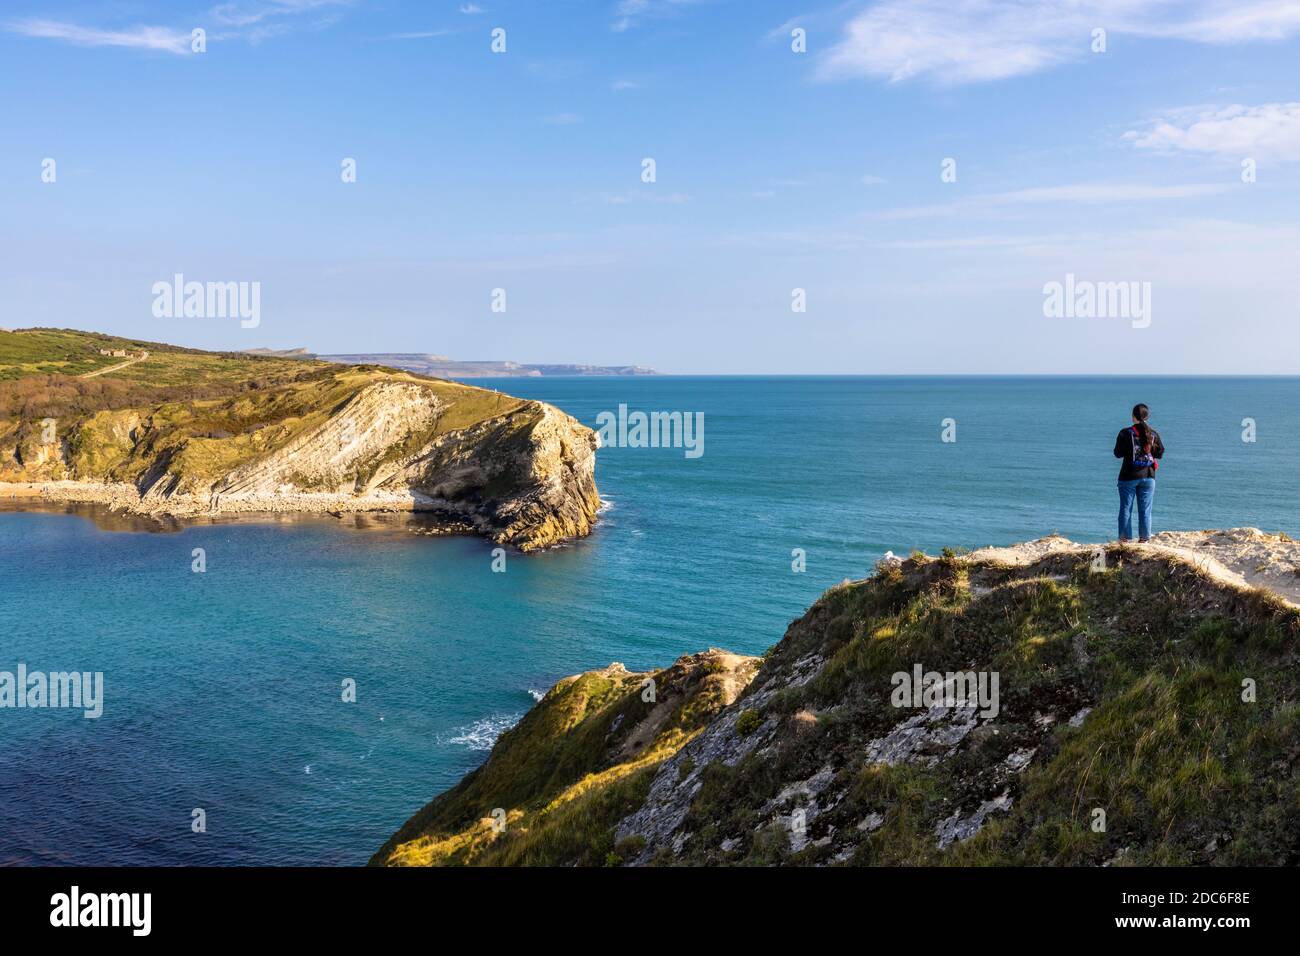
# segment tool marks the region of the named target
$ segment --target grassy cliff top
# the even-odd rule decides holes
[[[423,441],[521,410],[530,403],[494,391],[374,365],[350,366],[305,360],[202,351],[96,333],[53,329],[0,331],[0,440],[17,451],[0,462],[0,480],[25,480],[69,477],[134,482],[163,458],[196,482],[216,478],[321,425],[368,386],[380,383],[412,383],[427,391],[443,405],[435,423],[407,442]],[[54,420],[55,439],[66,446],[69,469],[60,470],[58,463],[30,467],[26,462],[43,460],[32,443],[46,443],[40,422]],[[127,433],[148,434],[143,441],[127,440]],[[145,433],[136,428],[141,420],[148,420]]]
[[[372,862],[393,864],[998,865],[1295,864],[1300,848],[1300,609],[1274,592],[1228,579],[1168,547],[1059,546],[1060,539],[1013,564],[993,555],[925,557],[884,564],[872,578],[833,587],[793,624],[734,704],[706,709],[689,734],[660,740],[652,767],[605,744],[616,714],[629,707],[644,721],[654,709],[637,703],[634,678],[596,672],[559,685],[496,747],[484,767],[411,820]],[[997,713],[895,699],[898,676],[919,668],[928,673],[998,675]],[[1288,538],[1240,528],[1226,539],[1278,545],[1297,560],[1300,548]],[[569,814],[546,809],[578,779],[584,788]],[[505,830],[491,828],[494,807],[504,811]],[[586,754],[572,764],[540,756]],[[588,704],[569,707],[575,692]]]
[[[521,403],[493,391],[376,365],[343,366],[333,363],[231,352],[211,352],[91,332],[39,328],[0,332],[0,417],[16,415],[15,398],[23,402],[22,412],[32,415],[56,414],[60,411],[88,412],[175,399],[213,399],[235,394],[330,382],[352,387],[383,380],[416,382],[435,391],[440,397],[462,403],[457,418],[470,422],[498,412],[506,402]],[[62,393],[79,394],[80,402],[61,402]],[[25,379],[30,383],[25,390],[14,383]],[[115,351],[128,353],[125,357],[110,354]],[[147,359],[133,361],[147,352]]]
[[[152,360],[124,368],[112,376],[118,379],[157,387],[204,382],[243,382],[262,378],[291,377],[310,365],[321,366],[327,364],[236,353],[209,352],[160,343],[76,330],[34,328],[0,332],[0,382],[36,375],[61,375],[75,377],[103,371],[124,362],[124,358],[101,354],[101,350],[126,352],[136,355],[148,351]]]

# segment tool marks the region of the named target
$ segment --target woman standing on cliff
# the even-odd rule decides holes
[[[1155,475],[1165,450],[1158,432],[1148,424],[1149,409],[1147,405],[1139,403],[1132,410],[1132,425],[1120,431],[1115,442],[1114,455],[1122,460],[1118,481],[1120,504],[1118,519],[1118,535],[1121,542],[1132,540],[1132,512],[1135,498],[1138,508],[1139,541],[1145,543],[1150,538],[1152,508],[1156,482]]]

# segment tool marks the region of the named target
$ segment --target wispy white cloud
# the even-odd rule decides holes
[[[1222,183],[1204,183],[1161,185],[1133,183],[1077,183],[1046,187],[1036,187],[975,196],[948,203],[886,210],[873,214],[878,219],[912,219],[953,215],[964,212],[980,212],[1000,208],[1037,204],[1064,203],[1095,204],[1158,201],[1196,198],[1224,193],[1235,186]]]
[[[398,33],[389,35],[389,39],[422,39],[443,37],[451,34],[455,31],[448,29],[439,29],[439,30]]]
[[[817,10],[804,12],[791,17],[778,26],[771,29],[764,35],[764,40],[787,42],[792,39],[791,33],[796,27],[805,29],[809,36],[815,35],[825,37],[833,34],[843,25],[846,16],[854,15],[862,11],[865,0],[842,0],[835,5]]]
[[[1213,44],[1265,40],[1283,40],[1300,31],[1300,4],[1292,0],[1236,0],[1226,3],[1204,1],[1180,4],[1185,10],[1182,16],[1174,15],[1168,23],[1153,19],[1134,24],[1128,32],[1149,36],[1174,38]],[[1164,4],[1149,3],[1144,5],[1157,9]]]
[[[1225,191],[1229,187],[1216,183],[1158,185],[1123,183],[1080,183],[1046,187],[1037,187],[992,194],[986,198],[996,204],[1052,202],[1081,202],[1085,203],[1142,201],[1176,199],[1209,195]]]
[[[161,51],[181,55],[191,54],[191,32],[155,26],[133,26],[116,29],[103,29],[44,19],[29,19],[9,23],[6,28],[11,32],[30,37],[59,40],[83,47],[120,47]]]
[[[563,126],[576,125],[581,123],[582,119],[580,115],[570,112],[563,112],[543,117],[543,122],[548,125],[559,126]]]
[[[1164,261],[1178,262],[1177,246],[1209,252],[1250,244],[1251,248],[1283,245],[1290,257],[1300,248],[1300,228],[1292,226],[1269,227],[1253,223],[1174,217],[1156,225],[1137,228],[1078,229],[1048,232],[943,234],[913,238],[881,238],[877,230],[810,229],[778,231],[759,231],[723,234],[714,241],[718,244],[777,249],[806,248],[828,251],[853,252],[868,249],[911,251],[944,251],[974,255],[987,254],[987,261],[998,263],[1013,271],[1021,266],[1019,258],[1003,254],[1012,250],[1019,256],[1061,257],[1089,249],[1110,254],[1116,248],[1124,248],[1124,254],[1112,257],[1119,263],[1139,250],[1147,257],[1168,256]],[[1204,262],[1198,261],[1195,267],[1166,269],[1172,278],[1186,280],[1222,270],[1218,267],[1207,271]]]
[[[230,0],[212,8],[206,16],[213,24],[226,30],[220,34],[209,33],[208,39],[230,39],[244,34],[251,44],[291,32],[296,28],[289,20],[297,15],[316,14],[308,26],[312,29],[321,29],[333,24],[338,17],[329,10],[350,6],[355,0]],[[10,32],[31,37],[58,40],[82,47],[117,47],[163,51],[179,55],[192,53],[192,28],[184,29],[147,25],[133,25],[115,28],[103,28],[49,19],[29,18],[8,23],[4,27]]]
[[[1041,236],[1035,235],[996,235],[980,234],[967,236],[877,241],[873,244],[880,248],[907,250],[982,250],[1023,249],[1041,246],[1048,243],[1063,244],[1071,242],[1076,243],[1087,237],[1078,234]]]
[[[750,193],[751,198],[762,199],[774,198],[780,192],[803,189],[809,186],[809,182],[805,180],[792,178],[775,178],[768,181]]]
[[[844,35],[818,64],[821,78],[873,77],[898,82],[924,77],[944,85],[997,80],[1036,72],[1090,56],[1093,29],[1102,28],[1109,34],[1178,39],[1202,43],[1222,44],[1284,39],[1300,32],[1300,3],[1295,0],[1239,0],[1231,5],[1210,0],[882,0],[852,14],[844,28]]]
[[[1248,158],[1300,162],[1300,101],[1249,106],[1236,104],[1218,107],[1190,107],[1152,121],[1146,129],[1129,131],[1124,136],[1139,148],[1215,155],[1235,159]]]
[[[487,12],[483,7],[475,3],[464,3],[459,8],[459,12],[464,15],[480,15]]]
[[[560,82],[574,79],[582,75],[586,68],[585,62],[577,57],[550,57],[530,60],[525,62],[525,69],[532,75],[540,79],[550,82]]]
[[[615,8],[615,20],[610,28],[616,32],[624,32],[649,19],[660,19],[674,15],[685,7],[702,1],[700,0],[619,0]]]
[[[606,205],[624,205],[643,202],[648,203],[678,205],[689,202],[690,197],[682,193],[663,193],[650,189],[634,189],[620,194],[607,194],[600,198]]]
[[[614,82],[611,86],[612,91],[617,92],[622,92],[640,88],[640,84],[631,80],[621,79]]]
[[[321,11],[327,8],[349,6],[354,0],[229,0],[214,7],[210,15],[218,22],[228,26],[243,27],[261,23],[271,18],[297,15]]]

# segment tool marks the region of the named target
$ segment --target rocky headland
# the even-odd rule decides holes
[[[1054,536],[1014,547],[882,561],[873,576],[832,587],[760,659],[714,650],[682,658],[664,670],[633,674],[618,664],[561,681],[497,743],[486,763],[414,816],[373,856],[374,865],[1132,865],[1295,864],[1300,857],[1300,545],[1285,535],[1244,529],[1157,534],[1150,545],[1079,544]],[[910,684],[924,674],[926,691]]]
[[[180,517],[265,513],[406,511],[427,513],[523,551],[539,549],[590,533],[600,503],[594,477],[596,433],[554,407],[488,390],[376,366],[349,367],[309,361],[197,352],[152,344],[122,343],[145,357],[121,368],[101,336],[44,329],[0,334],[0,499],[94,502],[134,514]]]

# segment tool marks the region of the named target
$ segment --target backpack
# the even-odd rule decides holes
[[[1131,435],[1133,452],[1132,451],[1133,464],[1135,468],[1148,468],[1155,473],[1159,467],[1159,462],[1152,456],[1142,452],[1140,442],[1140,435],[1136,426],[1131,426],[1129,430]]]

